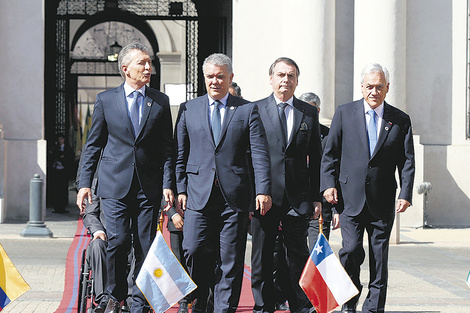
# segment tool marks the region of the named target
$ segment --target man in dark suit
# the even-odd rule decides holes
[[[194,296],[197,300],[192,308],[192,312],[205,312],[207,304],[209,284],[213,279],[217,263],[217,271],[215,277],[214,298],[215,312],[235,312],[239,301],[243,273],[249,209],[256,203],[256,208],[263,214],[271,208],[271,186],[268,148],[264,131],[257,106],[242,99],[229,94],[229,87],[233,77],[231,59],[222,54],[212,54],[204,60],[203,70],[207,94],[181,105],[176,130],[178,151],[176,165],[176,175],[178,202],[185,211],[185,217],[183,247],[190,275],[198,286]],[[254,171],[254,187],[250,166]]]
[[[94,300],[97,304],[94,313],[103,313],[109,301],[107,290],[107,267],[106,260],[107,240],[104,216],[100,207],[100,200],[96,193],[97,183],[98,179],[96,174],[92,182],[92,204],[88,203],[82,216],[84,226],[91,232],[92,239],[87,248],[86,261],[90,264],[93,280],[93,290],[95,298]],[[128,256],[128,264],[129,272],[127,280],[128,284],[128,295],[132,295],[133,275],[132,271],[133,267],[133,254],[131,250]],[[125,301],[120,312],[130,312],[126,302]],[[78,189],[80,178],[80,171],[78,169],[76,179],[76,186]],[[80,157],[80,166],[82,161]]]
[[[340,220],[343,246],[339,252],[340,261],[358,289],[363,289],[360,280],[360,267],[364,260],[363,236],[367,229],[369,246],[369,267],[370,277],[368,294],[363,305],[362,312],[384,312],[388,275],[388,262],[389,240],[396,212],[404,212],[411,203],[414,175],[414,153],[411,122],[409,115],[383,101],[389,89],[389,74],[387,69],[379,64],[373,63],[366,66],[361,73],[361,86],[364,99],[340,106],[337,109],[332,122],[322,161],[321,187],[328,202],[335,204],[339,201],[344,202],[344,209],[340,214]],[[342,312],[355,312],[359,294],[343,306]],[[396,192],[397,186],[395,175],[397,169],[401,188],[396,202]]]
[[[105,216],[108,241],[107,255],[108,277],[108,291],[110,298],[106,312],[119,312],[120,304],[127,296],[126,268],[128,252],[133,245],[135,257],[135,267],[134,276],[137,276],[145,257],[156,234],[156,223],[162,195],[162,190],[169,207],[173,201],[172,182],[172,161],[174,145],[168,96],[145,85],[150,82],[151,72],[150,48],[138,43],[128,45],[121,50],[118,59],[118,64],[125,83],[116,88],[98,94],[95,104],[92,123],[81,167],[80,188],[77,198],[77,203],[82,213],[85,208],[85,199],[92,203],[91,183],[99,160],[100,164],[98,171],[99,181],[97,193],[101,200],[101,207]],[[139,289],[134,286],[131,312],[148,312],[149,306]]]
[[[307,244],[307,230],[309,220],[320,213],[321,205],[321,196],[319,192],[319,173],[321,153],[318,113],[314,107],[294,97],[294,92],[298,83],[299,69],[295,62],[288,58],[279,58],[271,65],[269,72],[273,93],[268,97],[257,102],[268,141],[271,163],[273,207],[266,215],[255,212],[251,220],[252,234],[252,289],[255,302],[253,312],[273,312],[275,302],[273,288],[273,253],[276,235],[280,224],[282,229],[280,233],[287,251],[286,255],[290,278],[290,283],[281,287],[285,290],[291,312],[308,312],[311,305],[299,284],[300,275],[309,256]],[[310,165],[306,166],[308,157]]]

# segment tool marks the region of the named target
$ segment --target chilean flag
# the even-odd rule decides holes
[[[313,249],[302,273],[299,283],[307,296],[318,313],[326,313],[331,312],[339,306],[345,303],[350,299],[359,293],[357,289],[344,269],[339,261],[334,254],[327,240],[321,232]]]

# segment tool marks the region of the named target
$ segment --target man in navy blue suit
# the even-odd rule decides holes
[[[414,152],[411,122],[409,115],[383,101],[389,89],[389,74],[387,69],[379,64],[371,63],[364,68],[361,74],[361,87],[364,99],[339,106],[333,118],[322,160],[321,188],[327,201],[333,204],[343,202],[344,208],[340,215],[340,221],[343,245],[339,253],[340,261],[356,286],[361,292],[360,267],[365,257],[363,246],[364,230],[368,232],[369,252],[369,291],[362,308],[362,312],[384,312],[388,277],[388,262],[389,240],[396,212],[403,212],[411,205],[414,176]],[[341,307],[343,312],[356,312],[359,294]],[[398,169],[400,189],[397,202],[396,197],[397,182],[395,176]]]
[[[172,189],[172,166],[174,150],[169,99],[165,94],[146,86],[150,81],[152,68],[149,48],[139,43],[128,45],[121,50],[118,59],[118,65],[125,82],[118,87],[98,94],[94,108],[92,124],[82,162],[79,189],[76,200],[82,214],[85,209],[85,201],[92,203],[91,183],[99,160],[100,164],[98,171],[99,181],[96,193],[101,198],[101,207],[105,216],[108,241],[107,254],[109,302],[105,312],[119,313],[121,303],[127,296],[126,266],[128,252],[133,244],[135,256],[135,265],[134,278],[138,274],[145,257],[156,234],[156,222],[163,192],[169,207],[174,199]],[[150,307],[138,288],[134,285],[131,312],[148,312]]]
[[[222,54],[212,54],[204,60],[203,70],[207,94],[181,105],[176,129],[177,145],[176,177],[178,197],[178,202],[185,211],[185,218],[183,247],[190,275],[198,286],[193,296],[197,299],[192,308],[192,312],[206,312],[209,285],[214,281],[214,311],[218,313],[223,312],[235,312],[239,301],[243,274],[249,209],[254,206],[264,215],[271,207],[271,189],[269,155],[266,138],[257,106],[242,99],[228,94],[233,75],[230,58]],[[251,166],[254,174],[254,186],[252,173]]]
[[[308,312],[312,306],[299,284],[300,276],[309,256],[307,244],[307,232],[309,220],[319,215],[321,208],[321,195],[319,190],[321,149],[320,130],[318,119],[318,111],[311,105],[297,99],[294,95],[300,72],[298,66],[292,59],[283,57],[274,61],[269,70],[270,81],[273,93],[268,97],[254,103],[258,105],[268,141],[271,162],[273,205],[271,210],[265,215],[254,212],[252,219],[252,289],[255,302],[253,312],[274,312],[276,300],[273,288],[273,257],[275,240],[280,224],[282,229],[279,234],[285,247],[288,269],[289,281],[281,287],[287,298],[291,312]]]

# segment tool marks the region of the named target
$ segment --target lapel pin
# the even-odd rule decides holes
[[[232,106],[231,105],[230,110],[234,110],[234,107]]]
[[[303,122],[300,127],[300,130],[308,130],[308,125],[304,122]]]
[[[384,130],[387,130],[388,132],[389,128],[388,126],[384,128],[386,129]]]
[[[147,102],[147,106],[151,107],[149,106],[151,106],[151,102]]]

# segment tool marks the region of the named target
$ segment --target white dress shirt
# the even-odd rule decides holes
[[[284,110],[284,113],[286,117],[287,125],[287,134],[288,142],[290,141],[291,133],[292,135],[293,121],[293,108],[294,110],[293,103],[293,95],[291,98],[286,101],[285,100],[284,103],[288,103]],[[284,102],[279,99],[274,95],[274,99],[275,99],[277,106],[278,104]]]
[[[383,120],[384,107],[384,103],[382,102],[383,103],[374,109],[374,110],[376,114],[376,119],[377,139],[379,138],[380,130],[381,132],[381,127]],[[371,108],[365,99],[363,102],[364,104],[364,109],[366,121],[366,129],[368,129],[368,126],[371,118],[369,114],[367,113]]]
[[[223,98],[218,101],[223,105],[219,106],[219,109],[221,117],[221,127],[223,124],[226,107],[228,96],[228,92]],[[215,107],[214,104],[216,100],[212,99],[208,94],[209,112],[208,110],[209,116],[209,121],[211,128],[212,126],[212,114],[214,110]]]
[[[130,86],[126,83],[124,83],[124,91],[125,91],[127,107],[129,116],[130,116],[130,112],[131,108],[130,107],[133,99],[133,95],[132,94],[135,90]],[[141,93],[142,97],[140,98],[138,102],[139,112],[139,123],[140,123],[142,115],[142,110],[143,106],[142,105],[144,101],[145,97],[145,84],[144,86],[137,90],[137,91]]]

